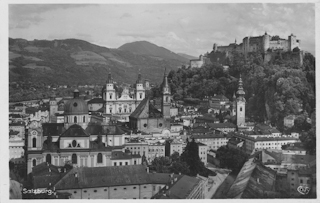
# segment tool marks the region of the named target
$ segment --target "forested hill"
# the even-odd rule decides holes
[[[307,52],[304,57],[303,66],[300,66],[298,61],[290,60],[290,52],[278,56],[270,63],[264,64],[261,54],[253,53],[246,58],[242,55],[238,53],[234,53],[233,62],[228,71],[224,71],[222,66],[218,64],[211,64],[199,69],[189,69],[183,68],[176,71],[171,71],[168,75],[174,98],[176,99],[189,98],[203,98],[204,96],[216,94],[223,94],[232,100],[232,95],[237,91],[238,85],[238,79],[241,72],[244,83],[244,90],[246,93],[245,97],[247,102],[246,115],[254,121],[264,121],[268,120],[275,125],[283,128],[283,118],[289,114],[300,115],[303,111],[310,117],[311,113],[315,111],[315,57]]]
[[[114,80],[121,83],[122,82],[132,83],[136,81],[140,68],[143,78],[159,84],[162,80],[164,69],[171,70],[175,70],[185,63],[173,58],[160,59],[146,55],[140,55],[126,50],[112,49],[92,44],[85,41],[76,39],[56,40],[37,40],[29,41],[22,39],[15,39],[9,38],[9,78],[10,82],[25,82],[66,85],[89,84],[104,84],[110,68],[111,69]]]

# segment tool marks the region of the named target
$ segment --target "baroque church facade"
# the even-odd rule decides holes
[[[139,72],[138,78],[134,86],[134,90],[135,91],[131,92],[128,87],[124,87],[123,91],[119,92],[115,86],[113,79],[110,72],[109,72],[107,81],[105,86],[102,90],[102,97],[105,102],[105,107],[104,114],[111,115],[115,117],[119,120],[124,122],[128,122],[130,114],[135,111],[135,110],[140,103],[146,96],[146,89],[141,78],[141,74]]]

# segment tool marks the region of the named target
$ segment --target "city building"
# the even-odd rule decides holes
[[[208,126],[212,129],[218,130],[224,133],[227,133],[236,131],[237,126],[232,123],[227,122],[225,123],[209,123]]]
[[[237,93],[236,106],[236,122],[238,127],[241,126],[245,126],[245,107],[246,101],[244,97],[245,93],[243,89],[243,84],[242,79],[240,74],[239,83],[239,85]]]
[[[208,146],[200,142],[197,142],[198,147],[198,151],[199,157],[204,164],[207,165],[207,158]]]
[[[170,182],[171,177],[170,174],[150,174],[145,166],[141,165],[134,165],[130,166],[95,167],[93,168],[86,167],[74,168],[54,185],[55,190],[59,192],[70,193],[71,195],[71,199],[150,199],[158,190],[163,188],[166,184]]]
[[[206,181],[207,183],[206,178],[199,176],[195,177],[191,177],[186,175],[182,175],[184,176],[173,177],[169,183],[161,190],[155,195],[151,198],[154,199],[204,199],[205,197]]]
[[[206,145],[207,146],[207,150],[216,150],[220,148],[222,146],[226,146],[228,142],[228,140],[232,137],[226,134],[211,132],[208,133],[202,134],[192,134],[190,138],[193,139],[195,139],[196,142],[200,142]]]
[[[258,132],[250,131],[244,131],[246,132],[229,133],[230,136],[233,136],[242,140],[244,140],[244,144],[243,145],[242,150],[248,154],[264,149],[280,150],[281,152],[282,146],[283,145],[284,145],[292,143],[300,142],[299,138],[295,136],[291,135],[276,135],[278,136],[272,135],[267,135],[259,134]]]

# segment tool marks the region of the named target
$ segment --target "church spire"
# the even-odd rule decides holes
[[[163,93],[167,93],[166,92],[170,93],[170,86],[169,85],[167,76],[166,72],[166,68],[165,67],[164,77],[163,81],[162,86]]]
[[[109,68],[109,70],[107,82],[108,84],[113,83],[113,81],[111,73],[111,68]]]
[[[246,94],[245,93],[243,89],[243,82],[241,76],[241,75],[240,73],[239,84],[237,93],[238,97],[242,97]]]
[[[138,79],[136,83],[138,84],[142,84],[141,73],[140,69],[139,68]]]

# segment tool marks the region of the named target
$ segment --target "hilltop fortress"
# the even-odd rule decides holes
[[[265,34],[261,36],[251,37],[244,37],[242,43],[238,44],[237,43],[235,39],[235,43],[232,43],[227,46],[219,46],[215,43],[214,42],[213,48],[213,52],[230,52],[234,51],[243,53],[245,54],[251,52],[258,52],[279,51],[291,51],[296,47],[300,49],[300,47],[301,41],[297,39],[295,35],[291,34],[288,38],[289,39],[283,39],[278,36],[271,36],[266,33],[268,32],[265,32]]]

